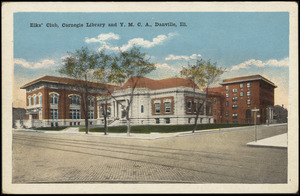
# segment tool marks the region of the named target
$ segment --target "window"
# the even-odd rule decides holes
[[[107,110],[107,116],[111,116],[111,107],[108,107]]]
[[[170,124],[170,118],[165,118],[165,122],[166,124]]]
[[[241,82],[240,87],[242,90],[244,85],[242,83]]]
[[[238,105],[234,104],[233,106],[232,104],[232,108],[238,108]]]
[[[212,113],[212,107],[210,105],[208,108],[208,114],[211,115]]]
[[[217,110],[215,108],[214,112],[215,116],[217,114]]]
[[[247,96],[251,96],[251,91],[247,91]]]
[[[158,114],[160,113],[160,103],[155,103],[155,113]]]
[[[243,92],[240,92],[240,93],[241,98],[244,94]]]
[[[51,109],[50,113],[51,111],[51,119],[54,120],[58,120],[58,109]]]
[[[170,113],[171,111],[171,102],[165,102],[165,113]]]
[[[160,124],[160,119],[159,118],[155,118],[156,124]]]
[[[225,115],[228,116],[229,116],[229,111],[226,111]]]
[[[226,95],[227,99],[229,96],[229,94],[227,92]]]
[[[75,119],[81,119],[81,114],[80,110],[70,110],[69,113],[69,118],[74,120]]]
[[[42,105],[42,94],[39,94],[39,104]]]
[[[33,97],[33,105],[37,105],[37,96],[35,94]]]
[[[95,104],[94,97],[89,97],[88,100],[88,106],[90,107],[94,107]],[[80,97],[79,98],[80,100]],[[80,104],[79,103],[79,105],[80,105]]]
[[[30,95],[28,98],[29,107],[30,106],[32,105],[32,100]]]
[[[226,107],[228,107],[229,106],[229,102],[227,100],[226,102]]]
[[[197,103],[195,101],[193,108],[193,112],[197,112]]]
[[[251,87],[251,83],[249,83],[251,82],[247,83],[247,88],[250,88]]]
[[[247,101],[248,106],[249,105],[251,104],[251,100],[249,98]]]
[[[226,91],[230,90],[229,89],[229,86],[226,86]]]
[[[238,91],[235,87],[233,90],[234,94],[235,93]]]
[[[187,104],[187,112],[190,113],[191,113],[192,106],[192,102],[190,101],[188,101]]]
[[[94,110],[90,110],[88,113],[89,120],[90,119],[94,119]]]
[[[144,113],[144,107],[145,106],[141,105],[141,113]]]
[[[215,100],[214,98],[213,103],[216,104],[217,102],[216,98]]]
[[[50,103],[53,105],[57,105],[58,103],[58,94],[56,94],[52,93],[50,96]]]
[[[231,115],[233,116],[232,117],[235,119],[239,116],[237,115],[239,114],[235,113]]]
[[[70,105],[77,106],[75,105],[80,105],[81,103],[81,99],[79,95],[73,95],[69,96],[69,99]],[[90,100],[89,98],[88,105],[90,106],[91,103]]]
[[[232,97],[234,98],[231,100],[236,101],[238,100],[238,97]]]

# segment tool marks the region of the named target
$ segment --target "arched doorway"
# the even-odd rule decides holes
[[[250,124],[252,123],[252,114],[250,109],[247,109],[246,112],[246,118],[245,123]]]

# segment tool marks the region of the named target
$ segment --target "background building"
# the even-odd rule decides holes
[[[246,123],[253,124],[255,119],[252,110],[256,108],[260,110],[257,113],[257,124],[267,123],[268,115],[268,111],[267,106],[274,106],[274,90],[277,86],[272,82],[265,78],[259,75],[251,75],[253,76],[238,77],[236,78],[226,79],[221,83],[221,87],[214,88],[208,89],[212,92],[214,92],[220,95],[222,99],[222,105],[220,108],[221,118],[219,122],[224,123]]]

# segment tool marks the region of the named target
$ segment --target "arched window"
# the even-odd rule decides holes
[[[70,95],[69,97],[69,101],[70,105],[80,105],[81,103],[81,97],[78,95]]]
[[[51,105],[57,105],[58,103],[58,97],[59,95],[55,93],[51,93],[50,96],[50,101]]]
[[[28,105],[31,106],[32,104],[32,100],[30,95],[28,98]]]
[[[39,97],[39,104],[42,105],[42,94],[40,92]]]
[[[35,94],[33,97],[33,105],[37,105],[37,96]]]
[[[88,99],[88,106],[93,107],[94,107],[95,103],[93,95],[92,97],[91,95]]]

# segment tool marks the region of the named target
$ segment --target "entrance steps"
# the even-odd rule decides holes
[[[66,129],[61,132],[74,133],[78,133],[79,132],[79,128],[77,127],[70,127]]]

